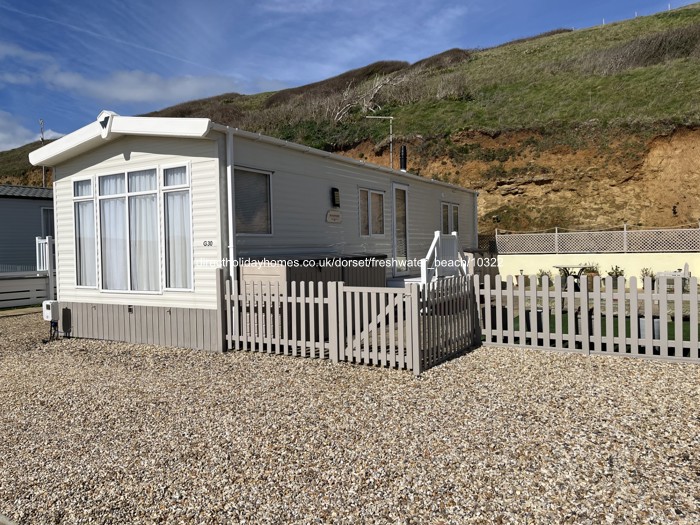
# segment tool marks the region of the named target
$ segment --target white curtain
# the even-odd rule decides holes
[[[100,200],[100,229],[102,268],[102,284],[104,289],[117,290],[128,290],[127,273],[127,262],[126,202],[124,197]],[[99,177],[99,194],[103,196],[120,194],[126,191],[124,174]]]
[[[157,208],[156,194],[129,197],[130,252],[131,290],[148,291],[157,291],[159,287],[159,271],[157,262],[159,258],[158,241]],[[132,186],[131,173],[129,183],[131,189]]]
[[[183,185],[187,184],[187,171],[186,167],[182,166],[183,167],[169,168],[164,170],[164,182],[165,186],[170,186]]]
[[[92,196],[92,180],[82,180],[80,181],[76,181],[73,183],[74,189],[74,197],[87,197]]]
[[[156,190],[156,170],[141,170],[143,171],[128,172],[128,189],[130,193],[137,192],[152,191]]]
[[[125,198],[119,198],[100,200],[102,274],[103,288],[111,290],[128,290],[127,275],[127,260],[126,211]]]
[[[125,193],[125,183],[123,174],[119,174],[117,175],[101,176],[99,179],[99,194],[102,196],[120,194]]]
[[[75,202],[75,218],[77,281],[78,286],[96,286],[96,258],[94,205],[93,201]]]
[[[165,219],[166,287],[171,288],[192,288],[191,277],[192,268],[191,245],[190,208],[190,198],[189,191],[175,191],[165,193]]]

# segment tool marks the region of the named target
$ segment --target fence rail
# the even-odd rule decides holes
[[[595,277],[590,291],[586,279],[580,281],[580,290],[576,290],[572,275],[564,282],[556,276],[551,284],[545,275],[539,284],[536,277],[518,276],[515,280],[510,276],[504,281],[498,275],[493,286],[490,278],[483,281],[475,275],[475,287],[478,292],[479,317],[485,342],[492,345],[530,347],[587,354],[618,355],[700,363],[699,344],[699,299],[697,278],[684,279],[680,277],[661,278],[656,289],[651,278],[644,278],[642,291],[637,289],[637,281],[634,276],[626,282],[624,276],[617,279]]]
[[[562,232],[536,233],[496,233],[496,247],[499,254],[540,254],[551,253],[555,254],[572,253],[640,253],[673,252],[691,252],[700,251],[700,229],[667,229],[645,230],[628,230],[625,226],[623,230],[613,231]]]
[[[40,303],[44,300],[56,296],[55,283],[55,278],[50,279],[46,272],[42,275],[34,271],[32,272],[17,272],[0,274],[0,309],[35,305]],[[51,292],[53,286],[53,295]]]
[[[408,284],[403,288],[350,287],[341,282],[315,283],[254,283],[225,280],[226,323],[227,348],[293,356],[330,359],[334,361],[411,370],[416,374],[481,343],[476,313],[474,288],[471,279],[459,277],[432,282],[427,285]]]

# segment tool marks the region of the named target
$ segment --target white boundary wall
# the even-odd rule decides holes
[[[551,271],[553,275],[558,275],[558,270],[554,266],[588,264],[598,264],[601,276],[606,276],[613,266],[618,266],[623,269],[625,276],[641,276],[642,268],[650,268],[654,273],[676,271],[683,268],[687,262],[691,275],[700,275],[700,253],[680,252],[678,253],[595,253],[498,255],[498,267],[500,275],[521,275],[535,275],[541,270]]]

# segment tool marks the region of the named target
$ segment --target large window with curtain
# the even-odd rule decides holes
[[[157,263],[159,254],[159,236],[157,204],[157,174],[155,169],[150,169],[102,176],[98,177],[98,190],[102,289],[109,290],[138,291],[158,291],[160,287],[159,267]]]
[[[192,289],[192,243],[189,181],[186,167],[180,167],[168,168],[163,171],[163,179],[165,251],[165,287],[169,289]]]
[[[234,184],[236,216],[236,234],[272,235],[271,199],[270,188],[270,173],[246,170],[236,168],[234,174]]]
[[[162,289],[193,290],[193,264],[191,218],[190,179],[188,165],[158,169],[148,169],[101,175],[94,179],[78,180],[73,182],[76,273],[76,285],[109,291],[158,292]],[[161,243],[161,231],[165,239]]]
[[[91,179],[74,181],[73,185],[74,207],[74,221],[76,273],[76,286],[97,287],[96,254],[96,235],[92,181]]]

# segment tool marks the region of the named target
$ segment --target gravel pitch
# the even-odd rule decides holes
[[[409,373],[303,359],[242,353],[215,354],[142,345],[70,339],[42,345],[48,326],[36,315],[0,319],[0,512],[18,524],[85,523],[582,523],[700,523],[700,367],[611,357],[585,357],[516,349],[482,348],[415,378]]]

